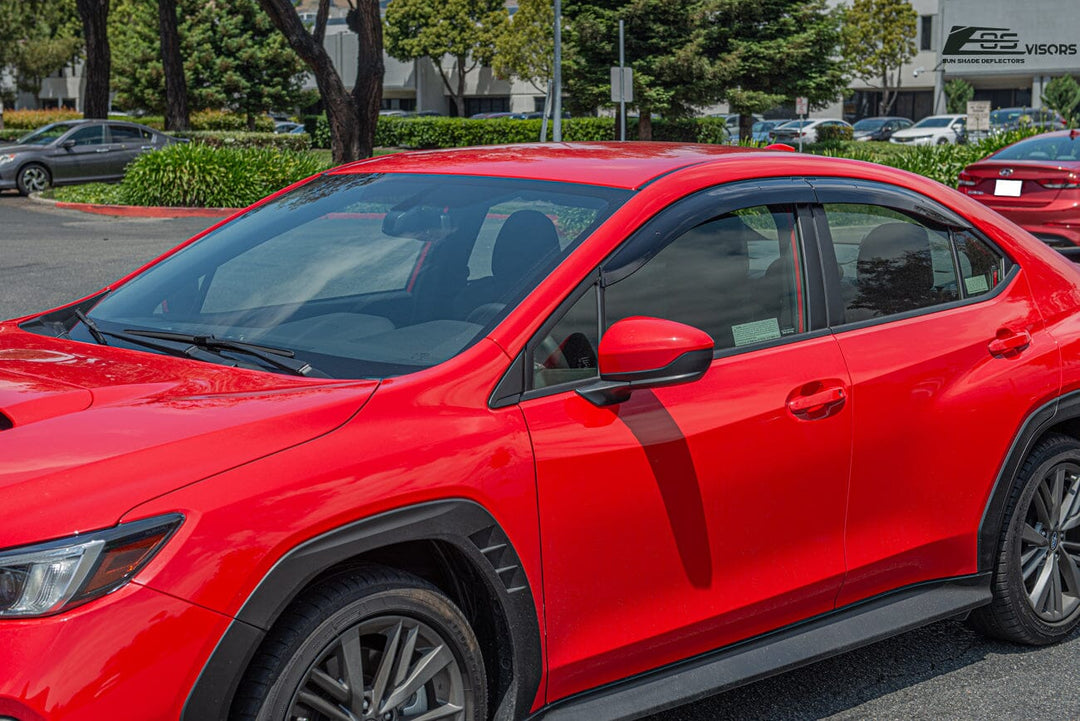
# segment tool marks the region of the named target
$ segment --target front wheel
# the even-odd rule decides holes
[[[282,617],[267,636],[242,681],[230,718],[258,721],[406,721],[411,720],[486,721],[486,679],[481,653],[474,633],[458,608],[439,590],[415,576],[377,567],[372,567],[322,583],[303,594]]]
[[[51,180],[50,172],[43,166],[35,163],[31,163],[20,169],[16,178],[16,182],[19,193],[24,196],[28,195],[33,192],[39,192],[43,191],[49,187]]]
[[[945,145],[949,143],[948,139],[944,137],[942,137],[937,140],[937,145]]]
[[[997,638],[1034,645],[1054,643],[1071,633],[1080,622],[1080,442],[1068,436],[1053,434],[1041,440],[1030,453],[1019,474],[1007,507],[1005,524],[1000,537],[993,582],[994,602],[974,612],[971,620],[977,628]]]

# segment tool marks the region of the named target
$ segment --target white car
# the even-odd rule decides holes
[[[770,131],[770,137],[774,142],[789,143],[797,143],[801,140],[804,144],[817,142],[818,129],[830,126],[844,126],[851,128],[850,124],[842,119],[811,119],[793,120]]]
[[[937,115],[924,118],[909,128],[895,132],[889,140],[893,143],[919,145],[940,145],[961,142],[965,135],[966,129],[966,115],[962,114],[954,115]]]

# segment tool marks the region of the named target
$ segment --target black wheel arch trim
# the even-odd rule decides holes
[[[1080,418],[1080,391],[1074,391],[1044,403],[1029,414],[1018,431],[1000,469],[990,492],[979,527],[978,538],[978,570],[989,571],[994,568],[997,546],[1006,506],[1018,472],[1027,456],[1036,442],[1048,428],[1065,421]]]
[[[385,512],[332,530],[296,546],[279,559],[253,591],[219,641],[192,688],[181,715],[181,721],[208,721],[227,718],[232,700],[246,668],[268,630],[284,610],[307,585],[325,571],[359,555],[402,543],[418,541],[440,541],[454,546],[485,579],[489,592],[498,599],[510,634],[513,680],[492,718],[501,720],[519,718],[527,714],[538,692],[542,671],[542,663],[538,617],[530,586],[512,544],[492,515],[479,504],[461,498],[423,503]]]

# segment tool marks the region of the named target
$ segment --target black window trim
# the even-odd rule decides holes
[[[818,202],[814,212],[816,238],[822,257],[829,314],[829,327],[835,332],[845,332],[945,311],[991,300],[1001,294],[1011,285],[1018,274],[1020,266],[1010,255],[970,223],[935,201],[911,190],[874,181],[866,181],[837,178],[808,178]],[[950,250],[958,276],[958,299],[900,313],[848,323],[836,323],[833,319],[842,317],[843,305],[840,289],[840,281],[834,248],[823,205],[832,203],[874,205],[902,212],[907,215],[924,219],[930,223],[944,226],[949,232]],[[959,267],[954,236],[956,231],[969,232],[1002,258],[1004,267],[1002,280],[988,293],[965,297],[966,293],[959,289]]]
[[[559,305],[514,358],[489,397],[489,408],[501,408],[523,401],[571,391],[580,386],[593,383],[596,379],[583,379],[532,390],[528,359],[535,348],[589,288],[598,285],[598,337],[602,338],[605,327],[604,288],[630,275],[683,233],[699,225],[740,209],[765,205],[787,205],[792,208],[801,263],[802,282],[806,292],[806,331],[780,338],[739,347],[714,350],[713,360],[776,347],[823,336],[830,333],[826,318],[826,295],[821,275],[823,262],[812,226],[813,221],[814,195],[805,177],[785,176],[739,181],[712,186],[689,195],[660,210],[635,230],[592,270]],[[622,253],[636,252],[639,245],[645,245],[647,249],[627,264],[612,271],[607,269]]]

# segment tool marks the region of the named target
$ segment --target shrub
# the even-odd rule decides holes
[[[98,183],[91,183],[82,185],[66,186],[45,191],[44,196],[63,202],[121,205],[125,204],[122,186],[118,184]]]
[[[16,129],[6,128],[0,131],[0,142],[5,142],[14,141],[28,132],[24,129]]]
[[[311,149],[311,140],[309,136],[304,134],[280,134],[269,132],[213,131],[188,131],[174,134],[178,137],[189,138],[192,142],[217,147],[248,148],[263,147],[277,148],[281,150],[304,151]]]
[[[31,130],[50,123],[66,120],[81,119],[83,114],[74,111],[63,109],[50,109],[48,110],[8,110],[3,113],[4,124],[6,129],[14,129]]]
[[[827,125],[817,128],[817,139],[819,142],[840,141],[849,141],[853,139],[853,131],[852,127],[844,125]]]
[[[175,144],[141,156],[129,165],[121,185],[121,196],[125,204],[189,207],[243,207],[298,180],[316,173],[326,166],[313,154],[264,148],[219,148],[200,143]]]

